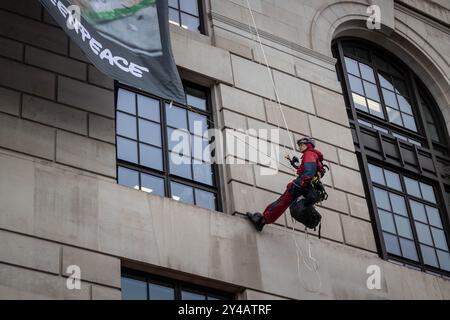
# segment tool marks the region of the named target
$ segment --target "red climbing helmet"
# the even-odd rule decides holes
[[[308,137],[304,137],[298,140],[297,141],[297,145],[304,144],[311,144],[315,149],[315,140],[312,138]]]

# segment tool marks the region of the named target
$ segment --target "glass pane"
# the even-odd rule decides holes
[[[117,109],[133,114],[137,113],[136,112],[135,103],[135,94],[129,91],[127,91],[123,89],[119,89],[118,92]]]
[[[421,195],[419,187],[418,181],[405,177],[404,177],[407,193],[416,197],[421,198]]]
[[[391,201],[392,207],[392,211],[398,214],[405,216],[407,216],[407,211],[404,197],[391,193],[389,193],[389,196]]]
[[[191,140],[192,142],[192,157],[197,160],[202,160],[203,162],[210,163],[212,162],[211,149],[214,148],[210,145],[209,140],[196,136],[192,136]]]
[[[384,232],[383,231],[383,235],[385,242],[385,244],[387,252],[393,254],[401,256],[401,253],[399,244],[398,239],[397,237]]]
[[[214,193],[209,192],[198,189],[195,189],[195,193],[196,203],[197,206],[212,210],[216,210],[216,203],[215,201],[216,197]]]
[[[413,239],[410,223],[409,219],[396,215],[395,216],[395,221],[398,233],[398,235],[409,239]]]
[[[188,114],[189,122],[189,128],[190,132],[195,134],[199,136],[203,136],[203,134],[207,131],[208,127],[207,121],[207,117],[193,112],[189,112]],[[204,136],[207,137],[207,135]]]
[[[440,251],[442,250],[437,250],[438,259],[439,259],[440,268],[447,271],[450,271],[450,255],[448,252]]]
[[[384,172],[386,180],[386,185],[391,188],[400,191],[402,191],[399,175],[395,173],[385,169]]]
[[[139,190],[139,173],[136,171],[128,169],[123,167],[119,167],[118,170],[118,184],[126,186]]]
[[[154,99],[147,97],[139,95],[138,96],[138,112],[139,116],[156,122],[160,123],[160,111],[159,100]]]
[[[163,169],[162,150],[159,148],[154,147],[142,144],[140,144],[140,164],[154,169],[162,171]]]
[[[427,223],[424,206],[423,204],[412,200],[410,200],[410,204],[414,219],[422,222]]]
[[[364,95],[363,85],[361,79],[356,77],[352,75],[349,75],[350,86],[352,91],[357,93],[361,95]]]
[[[181,13],[181,15],[182,27],[192,31],[197,31],[197,32],[201,31],[199,29],[200,23],[199,18],[183,13]]]
[[[377,166],[370,164],[368,166],[371,179],[372,182],[378,183],[382,185],[385,185],[385,182],[383,173],[383,169]]]
[[[117,134],[133,139],[137,139],[136,118],[135,116],[131,116],[123,113],[121,112],[117,112]]]
[[[358,67],[358,63],[354,60],[350,58],[346,57],[345,58],[344,57],[345,61],[346,68],[348,73],[350,73],[359,77],[360,75]]]
[[[422,194],[422,198],[427,201],[434,203],[436,203],[436,200],[434,192],[433,187],[427,184],[421,182],[419,183]]]
[[[139,119],[139,138],[141,142],[149,143],[150,144],[161,147],[161,130],[160,125],[153,122],[147,121],[148,120]]]
[[[124,277],[121,278],[122,299],[125,300],[147,300],[147,285],[145,281],[142,281],[130,278]]]
[[[369,54],[367,50],[365,49],[359,48],[355,48],[355,54],[360,58],[366,61],[366,62],[370,63]]]
[[[373,84],[370,83],[366,81],[364,81],[365,95],[369,98],[376,101],[380,101],[379,94],[378,95],[377,87]]]
[[[187,101],[188,105],[202,110],[206,110],[207,108],[207,98],[205,92],[200,90],[195,89],[191,87],[186,87],[185,89]]]
[[[360,68],[361,72],[362,78],[369,81],[373,83],[375,83],[375,79],[373,70],[371,67],[361,63],[359,63]]]
[[[433,246],[433,244],[431,236],[430,228],[428,225],[418,222],[415,223],[417,234],[418,234],[419,242],[432,246]]]
[[[211,164],[199,163],[201,161],[194,161],[193,167],[194,179],[195,181],[209,185],[213,185],[213,176],[212,172],[213,172]]]
[[[168,125],[178,129],[188,129],[187,124],[187,118],[186,111],[183,109],[179,107],[175,106],[170,107],[170,105],[166,103],[166,109],[167,123]]]
[[[409,96],[405,81],[401,79],[396,78],[395,80],[394,78],[395,89],[396,93],[401,95],[404,96]]]
[[[127,139],[119,137],[117,137],[117,154],[119,159],[131,162],[136,163],[138,162],[137,149],[137,143],[134,141]]]
[[[408,100],[402,96],[397,96],[399,105],[401,111],[409,114],[412,115],[412,109],[410,104]]]
[[[448,248],[446,239],[443,230],[432,227],[431,226],[431,230],[433,237],[435,247],[436,247],[443,250],[448,251]]]
[[[180,2],[181,10],[192,14],[197,16],[199,15],[198,4],[198,0],[181,0]]]
[[[440,142],[440,139],[438,131],[436,126],[432,124],[428,123],[427,124],[428,133],[429,133],[432,140],[435,141]]]
[[[182,291],[182,300],[206,300],[206,296],[204,295],[199,294],[191,292],[186,291]]]
[[[438,264],[435,251],[433,248],[424,245],[420,245],[421,250],[424,260],[425,264],[436,267],[438,267]]]
[[[155,284],[151,283],[149,283],[149,300],[175,300],[175,292],[173,288],[168,287]]]
[[[393,107],[394,109],[398,109],[398,106],[395,94],[394,92],[384,89],[382,89],[384,100],[386,105]]]
[[[408,129],[416,132],[417,130],[417,128],[415,122],[414,117],[411,116],[404,113],[402,113],[403,123],[404,123],[404,127]]]
[[[142,191],[144,191],[152,194],[161,196],[165,197],[164,183],[164,179],[155,176],[142,173],[141,174],[141,181],[142,185],[141,187]]]
[[[169,155],[170,159],[169,158],[170,166],[170,173],[175,175],[189,179],[192,179],[191,164],[191,158],[187,157],[171,152]]]
[[[185,185],[173,182],[172,181],[171,186],[172,198],[175,200],[190,204],[194,204],[194,197],[193,188]]]
[[[172,24],[180,25],[179,16],[179,11],[175,10],[176,9],[169,8],[169,22],[174,23]]]
[[[388,114],[389,121],[393,123],[398,125],[403,126],[403,122],[402,121],[400,112],[398,111],[387,107],[386,109]]]
[[[369,99],[367,99],[367,103],[369,110],[370,114],[372,114],[379,117],[384,118],[383,112],[382,112],[380,103],[377,102]]]
[[[169,6],[173,7],[178,9],[178,0],[169,0],[168,2]]]
[[[192,136],[187,132],[188,131],[169,128],[167,128],[167,130],[168,138],[167,138],[169,150],[174,151],[177,153],[187,156],[190,156],[191,147],[190,147],[193,142],[192,140],[191,142]]]
[[[368,112],[367,103],[366,105],[366,100],[364,97],[354,93],[352,93],[352,97],[355,105],[355,108],[359,109],[363,111]]]
[[[426,206],[425,205],[429,223],[434,226],[442,229],[441,216],[440,218],[439,210],[435,208],[428,206]]]
[[[385,191],[378,188],[374,188],[375,197],[376,201],[377,207],[388,211],[391,211],[391,207],[389,202],[388,193]]]
[[[404,257],[415,261],[418,261],[418,258],[416,248],[414,242],[412,241],[401,238],[399,238],[402,251]]]
[[[395,228],[394,220],[393,218],[393,214],[389,212],[384,211],[379,209],[378,212],[380,220],[381,226],[382,226],[382,230],[385,231],[396,234],[397,232]]]
[[[383,75],[379,73],[379,78],[381,86],[388,89],[392,91],[394,91],[394,87],[393,86],[389,79],[390,79],[390,76],[383,76]]]

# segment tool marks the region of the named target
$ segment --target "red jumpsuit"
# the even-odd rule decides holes
[[[269,224],[275,222],[296,199],[300,196],[304,196],[307,200],[306,203],[312,205],[315,201],[315,192],[310,185],[310,183],[318,171],[323,172],[323,164],[322,166],[323,157],[322,153],[314,148],[311,144],[308,144],[306,149],[303,153],[301,164],[297,169],[297,178],[288,184],[285,192],[275,201],[267,206],[263,214],[265,224]]]

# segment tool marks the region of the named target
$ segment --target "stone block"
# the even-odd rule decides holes
[[[18,61],[22,61],[23,59],[23,44],[20,43],[9,39],[4,38],[0,38],[0,56],[2,56],[13,59]]]
[[[266,119],[264,106],[262,98],[232,87],[221,84],[220,86],[220,90],[222,101],[222,107],[239,113],[247,115],[251,117],[259,119],[263,121]]]
[[[344,126],[349,127],[348,117],[346,108],[343,96],[332,91],[316,86],[312,86],[313,95],[316,108],[317,112],[317,115],[323,118],[328,119]]]
[[[87,134],[87,113],[79,110],[56,103],[46,100],[31,96],[24,95],[22,109],[22,117],[38,122],[77,133],[83,134]]]
[[[112,177],[116,177],[116,155],[115,148],[113,145],[63,131],[58,130],[57,133],[56,156],[56,161],[65,164],[100,174]]]
[[[356,195],[365,196],[364,188],[362,182],[360,172],[340,166],[335,164],[331,164],[331,173],[333,178],[334,186],[342,190],[350,192]]]
[[[4,11],[0,11],[0,35],[23,42],[52,51],[63,54],[67,53],[68,38],[64,31],[59,28],[40,22],[23,17]]]
[[[14,115],[19,115],[20,105],[20,93],[15,91],[0,87],[0,111]]]
[[[104,117],[93,114],[89,114],[89,136],[107,142],[111,143],[115,143],[115,121]]]
[[[8,87],[29,93],[41,96],[46,98],[53,99],[55,95],[55,78],[54,74],[43,70],[6,59],[0,58],[0,68],[2,71],[0,74],[0,85]]]
[[[363,219],[367,221],[371,221],[369,210],[366,199],[358,196],[350,195],[352,194],[347,194],[349,206],[350,208],[350,215],[353,216]]]
[[[345,242],[346,244],[370,251],[376,252],[376,247],[375,240],[371,223],[358,219],[343,215],[342,214],[341,218],[343,226]]]
[[[89,65],[88,68],[88,79],[90,83],[109,89],[114,89],[114,79],[111,78],[100,71],[95,67],[93,65]]]
[[[32,65],[45,69],[69,76],[75,78],[82,80],[86,80],[87,68],[86,64],[77,61],[66,57],[33,47],[27,46],[25,48],[25,62]]]
[[[310,124],[312,132],[312,136],[315,138],[338,147],[341,147],[350,151],[354,151],[353,139],[351,133],[350,129],[343,126],[338,125],[334,123],[317,117],[309,116]]]
[[[92,285],[92,300],[120,300],[122,299],[121,292],[120,290],[96,285]]]
[[[11,264],[56,274],[59,274],[60,270],[60,245],[46,241],[6,231],[0,231],[0,262]]]
[[[76,300],[74,299],[86,300],[90,299],[90,287],[88,284],[81,282],[81,288],[71,290],[67,288],[66,279],[62,277],[25,269],[15,267],[7,265],[0,264],[0,299],[23,300]]]
[[[67,272],[67,268],[72,265],[76,265],[80,267],[82,280],[119,288],[121,285],[121,270],[120,259],[89,251],[63,246],[62,255],[62,259],[63,275],[70,276]]]
[[[0,114],[0,146],[12,150],[25,153],[47,159],[53,160],[54,158],[55,130],[52,128],[4,114]]]
[[[60,76],[58,76],[58,101],[67,104],[92,112],[112,118],[115,116],[114,93],[111,91],[94,86],[85,83]]]
[[[284,104],[288,105],[297,109],[303,111],[314,114],[315,112],[311,89],[311,85],[307,82],[290,75],[277,71],[273,71],[274,79],[279,97],[280,101]]]

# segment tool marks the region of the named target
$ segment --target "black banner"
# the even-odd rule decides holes
[[[166,0],[39,0],[61,27],[82,50],[93,64],[104,73],[121,82],[176,102],[185,103],[185,96],[182,84],[172,56],[168,19],[168,4]]]

